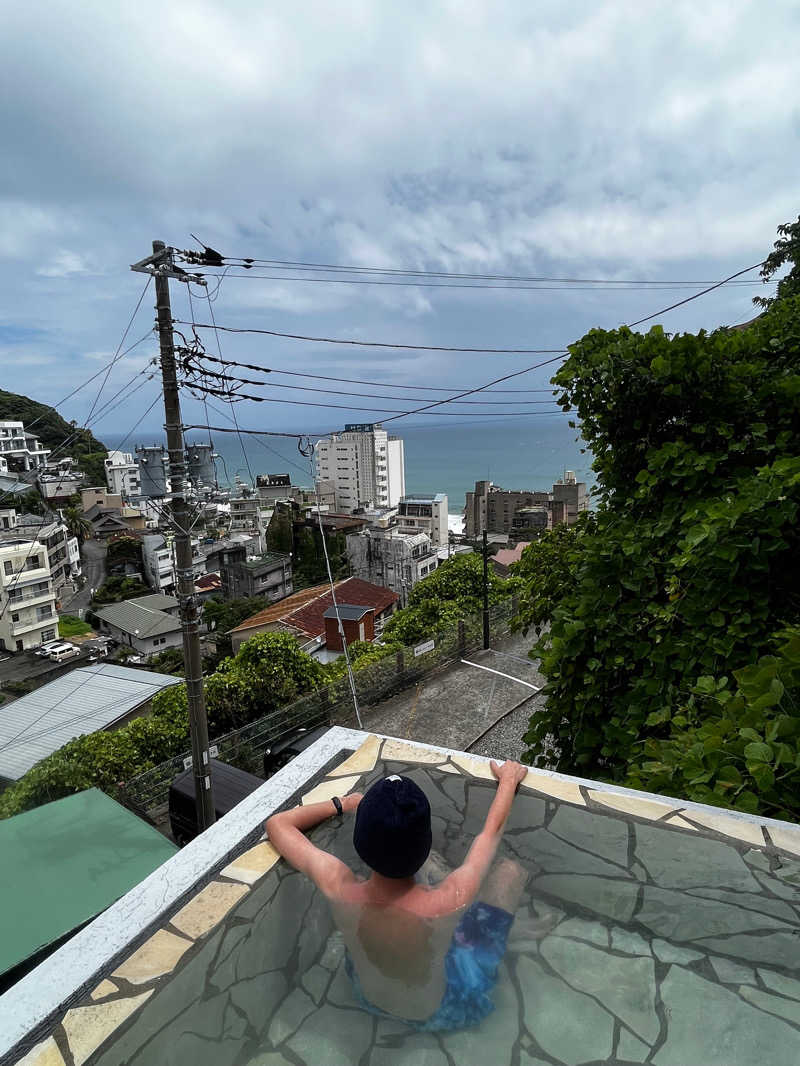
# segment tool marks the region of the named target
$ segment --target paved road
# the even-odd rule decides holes
[[[544,681],[533,661],[526,657],[532,640],[516,634],[499,642],[496,649],[469,654],[464,657],[469,663],[457,662],[443,671],[432,674],[403,692],[362,712],[363,728],[380,733],[466,750],[489,727],[511,711],[526,723],[530,705]],[[503,757],[519,756],[518,742],[514,751]],[[473,751],[483,754],[479,744]]]
[[[75,593],[71,598],[63,600],[62,607],[63,612],[77,613],[77,611],[88,607],[91,599],[91,590],[99,588],[104,582],[106,575],[106,560],[107,544],[96,540],[88,540],[82,546],[81,553],[82,569],[85,581],[83,588]]]

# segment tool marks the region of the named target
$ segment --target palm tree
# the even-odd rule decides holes
[[[78,539],[80,545],[83,545],[84,541],[92,535],[93,529],[90,523],[78,506],[68,506],[63,510],[64,521],[69,535]]]

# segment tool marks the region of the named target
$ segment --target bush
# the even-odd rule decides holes
[[[137,578],[121,576],[110,576],[100,588],[96,590],[93,599],[94,604],[105,605],[150,594],[151,590]]]
[[[654,735],[646,740],[640,754],[631,758],[626,784],[636,788],[645,788],[698,801],[796,821],[800,813],[800,628],[794,627],[777,636],[775,654],[762,656],[757,663],[734,672],[735,683],[728,677],[700,677],[683,707],[675,715],[657,714],[651,725],[667,723],[669,732],[664,740]]]
[[[113,797],[123,781],[185,751],[188,745],[189,730],[185,699],[168,688],[154,698],[152,716],[139,718],[112,732],[98,732],[73,739],[60,749],[37,764],[16,783],[0,794],[0,818],[5,818],[73,793],[96,786]]]
[[[530,721],[527,759],[539,755],[554,739],[558,769],[654,788],[708,785],[709,802],[729,802],[730,790],[716,791],[716,769],[687,756],[707,723],[714,730],[711,696],[729,691],[718,679],[737,676],[746,719],[748,670],[774,651],[775,634],[800,623],[800,530],[800,457],[797,453],[798,401],[800,394],[800,296],[780,300],[745,330],[670,336],[657,326],[643,336],[625,328],[615,331],[593,330],[570,349],[570,356],[553,380],[562,390],[560,404],[577,410],[598,477],[597,510],[574,534],[551,535],[524,551],[518,572],[526,586],[519,621],[522,626],[550,624],[534,650],[548,679],[546,705]],[[739,804],[786,810],[785,799],[770,795],[769,773],[748,771],[752,750],[731,755],[747,782],[738,794]],[[667,760],[680,752],[688,759],[690,777]],[[761,728],[737,717],[736,729]],[[703,743],[718,743],[703,732]]]
[[[68,638],[85,634],[91,632],[92,627],[88,622],[71,615],[60,615],[58,621],[59,635],[64,638]]]

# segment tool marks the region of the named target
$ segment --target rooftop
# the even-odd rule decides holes
[[[337,603],[337,607],[331,606],[325,610],[323,615],[324,619],[335,619],[337,616],[343,620],[350,620],[357,621],[375,609],[367,606],[358,606],[340,603]]]
[[[95,611],[99,618],[121,631],[130,635],[146,638],[173,632],[180,629],[180,622],[177,617],[169,614],[155,603],[166,601],[167,606],[173,607],[177,605],[175,598],[160,593],[108,605]],[[148,601],[153,601],[153,606],[148,606]]]
[[[236,633],[278,622],[285,615],[323,594],[329,587],[327,583],[298,591],[278,602],[249,617],[229,632]]]
[[[435,502],[439,503],[443,502],[448,498],[445,493],[426,494],[419,493],[407,495],[400,497],[400,503],[430,503]]]
[[[75,737],[105,729],[147,701],[164,688],[178,683],[182,680],[174,676],[103,663],[76,669],[3,707],[0,716],[0,779],[17,780],[33,766]]]
[[[493,557],[494,561],[500,565],[506,567],[519,562],[523,551],[531,543],[527,541],[521,541],[512,549],[501,549],[497,551]]]
[[[349,578],[335,585],[337,601],[342,601],[352,606],[371,607],[379,615],[391,608],[398,600],[398,595],[389,589],[371,583],[358,578]],[[283,624],[311,638],[324,634],[325,630],[325,611],[333,605],[333,597],[329,587],[326,592],[288,614],[284,614],[280,619]]]
[[[5,873],[0,883],[0,911],[15,920],[6,922],[0,944],[0,976],[84,924],[103,911],[174,854],[178,849],[154,828],[94,787],[0,822],[0,845]]]

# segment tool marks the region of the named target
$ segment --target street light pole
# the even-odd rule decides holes
[[[483,566],[483,649],[488,651],[490,644],[489,609],[488,560],[488,538],[487,531],[484,529],[482,536]]]

